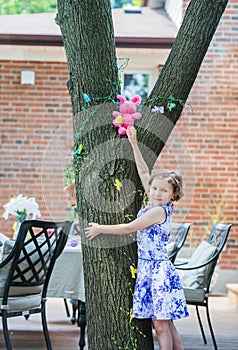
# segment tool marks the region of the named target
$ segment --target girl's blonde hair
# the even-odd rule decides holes
[[[149,180],[149,185],[151,185],[154,179],[167,179],[169,184],[170,182],[173,188],[173,193],[174,195],[172,200],[174,201],[178,201],[180,199],[184,196],[183,189],[183,183],[182,176],[177,173],[177,172],[170,170],[161,170],[157,171],[154,171]]]

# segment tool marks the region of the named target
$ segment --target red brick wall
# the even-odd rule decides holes
[[[70,123],[66,124],[67,120],[71,122],[71,103],[66,87],[66,81],[68,76],[67,65],[63,63],[42,62],[2,61],[1,66],[0,86],[1,90],[0,110],[1,140],[1,165],[0,169],[1,189],[0,194],[1,212],[3,211],[2,205],[6,203],[11,196],[21,193],[30,197],[34,196],[39,204],[43,219],[55,218],[60,219],[66,217],[65,208],[68,204],[63,188],[63,173],[65,153],[70,150],[68,134],[72,134],[72,127]],[[20,85],[20,75],[22,70],[33,70],[35,74],[35,86]],[[1,218],[1,232],[8,234],[12,233],[11,225],[14,220],[10,215],[8,222]]]
[[[214,221],[234,223],[234,227],[231,230],[226,250],[221,254],[221,266],[225,269],[238,269],[238,207],[237,203],[238,191],[238,158],[237,154],[238,146],[238,19],[238,0],[228,2],[229,3],[210,46],[187,102],[193,107],[193,113],[187,105],[172,135],[179,133],[191,156],[186,158],[194,172],[196,178],[192,179],[192,169],[187,179],[194,183],[194,192],[192,202],[185,220],[193,223],[190,239],[192,243],[197,244],[202,237],[206,237]],[[186,171],[185,172],[185,195],[190,194],[190,188],[186,186]],[[178,220],[184,217],[178,210],[177,216]],[[179,152],[175,141],[174,151]],[[181,170],[187,170],[183,164]],[[180,206],[185,210],[181,200]],[[175,136],[171,136],[171,144]],[[185,8],[188,1],[185,1]]]
[[[175,220],[181,220],[193,223],[188,242],[196,244],[206,237],[219,210],[219,203],[222,208],[218,221],[238,223],[237,204],[238,184],[237,175],[238,163],[237,158],[238,108],[238,41],[237,37],[238,23],[238,1],[230,1],[216,34],[211,44],[187,103],[192,105],[193,111],[187,106],[160,158],[163,163],[181,170],[185,181],[185,198],[176,206]],[[71,105],[66,86],[66,82],[68,75],[66,63],[45,62],[1,61],[0,90],[1,159],[0,176],[1,187],[0,196],[0,212],[4,211],[2,207],[12,195],[22,193],[30,197],[34,196],[39,204],[43,219],[61,219],[67,217],[65,210],[69,205],[63,190],[63,172],[72,144]],[[227,248],[222,254],[221,267],[225,269],[238,269],[238,246],[237,225],[231,231]],[[34,70],[36,75],[35,86],[20,85],[20,71],[26,69]],[[1,232],[11,235],[14,219],[9,217],[8,222],[1,218]]]

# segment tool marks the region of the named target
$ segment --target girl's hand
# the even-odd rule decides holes
[[[89,223],[89,225],[85,230],[85,234],[88,239],[91,240],[93,239],[100,234],[100,225],[96,223]]]
[[[138,143],[137,142],[137,132],[134,126],[129,126],[126,131],[128,138],[129,142],[132,144]]]

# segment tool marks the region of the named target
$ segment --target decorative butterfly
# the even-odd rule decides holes
[[[115,179],[114,186],[116,187],[117,191],[121,191],[120,190],[122,186],[122,183],[119,181],[121,180]]]
[[[136,277],[137,269],[135,268],[131,265],[130,264],[130,269],[132,277],[134,280]]]

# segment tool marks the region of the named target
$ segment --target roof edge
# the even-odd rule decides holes
[[[38,35],[18,34],[0,34],[0,45],[17,45],[38,46],[63,46],[62,40],[61,36],[57,35]]]
[[[140,48],[167,49],[171,49],[173,44],[175,40],[175,38],[153,37],[115,37],[116,47],[121,48]]]
[[[16,45],[39,46],[63,46],[62,37],[59,35],[38,35],[16,34],[0,34],[0,45]],[[161,38],[153,37],[155,38],[147,37],[115,37],[116,47],[121,48],[132,48],[165,49],[170,49],[175,41],[175,38]]]

